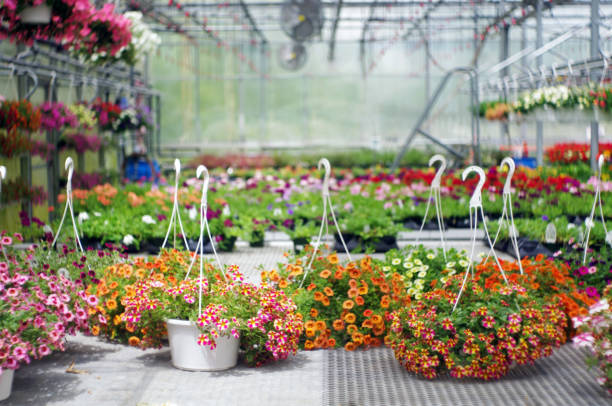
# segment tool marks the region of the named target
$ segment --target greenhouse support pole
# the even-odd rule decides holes
[[[260,49],[260,69],[259,92],[260,99],[259,108],[260,134],[261,143],[267,138],[267,125],[266,102],[266,86],[267,64],[266,56],[267,50],[267,43],[261,42]]]
[[[500,62],[505,61],[509,56],[509,43],[510,39],[509,32],[509,25],[504,24],[501,30],[500,41]],[[500,121],[500,145],[510,145],[510,140],[509,127],[508,123],[504,121]],[[505,12],[505,1],[501,0],[499,4],[498,13],[501,17]],[[503,83],[504,79],[508,76],[508,67],[504,67],[500,72],[500,79]],[[507,101],[509,97],[506,86],[503,86],[503,100]]]
[[[543,122],[540,120],[536,120],[536,161],[538,166],[543,166]],[[542,30],[543,32],[542,18],[543,0],[537,0],[536,9],[536,48],[538,49],[542,47],[543,43],[543,37]],[[536,59],[536,72],[542,63],[542,56],[538,56]]]
[[[591,32],[590,51],[590,55],[593,59],[599,57],[599,8],[600,0],[591,0]],[[590,159],[591,169],[595,172],[598,168],[597,158],[599,151],[598,152],[599,137],[599,125],[597,121],[593,120],[590,126]],[[602,75],[605,75],[605,71],[602,71]],[[596,80],[596,78],[591,78],[592,80]]]

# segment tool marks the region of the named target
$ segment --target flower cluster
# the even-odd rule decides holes
[[[458,251],[453,248],[448,249],[446,253],[446,258],[441,248],[437,249],[429,249],[422,246],[416,247],[408,246],[401,250],[392,250],[386,253],[384,263],[382,267],[383,272],[387,275],[396,273],[402,276],[405,285],[407,289],[407,294],[412,298],[419,300],[423,293],[435,288],[440,283],[445,283],[450,276],[457,274],[462,274],[467,268],[469,264],[469,259],[465,251]]]
[[[155,51],[161,42],[161,38],[151,30],[147,24],[143,22],[143,16],[141,12],[137,11],[130,11],[123,14],[130,21],[131,37],[131,42],[121,53],[121,58],[129,64],[132,65],[142,60],[144,56]]]
[[[90,108],[95,112],[98,122],[100,126],[103,130],[112,130],[121,113],[121,107],[117,104],[108,102],[104,102],[99,98],[94,100]]]
[[[455,378],[470,377],[486,380],[497,379],[507,374],[511,363],[524,364],[531,363],[537,359],[549,355],[566,340],[565,331],[567,319],[557,303],[544,304],[541,300],[529,297],[526,289],[516,284],[511,284],[498,291],[488,291],[472,280],[467,283],[457,309],[452,310],[463,279],[463,275],[452,275],[443,287],[424,294],[422,299],[391,314],[391,331],[388,342],[400,363],[409,371],[431,379],[447,371]]]
[[[299,258],[290,258],[288,264],[280,266],[281,271],[263,271],[261,276],[263,281],[269,281],[290,294],[297,304],[299,312],[304,316],[305,336],[301,344],[305,350],[341,347],[351,351],[361,347],[367,348],[381,345],[387,332],[386,316],[395,307],[406,303],[405,288],[398,273],[386,277],[378,265],[373,263],[371,257],[365,257],[359,261],[340,264],[336,253],[325,256],[317,252],[311,269],[306,276],[302,288],[298,287],[304,278],[303,261]],[[307,246],[306,251],[312,255],[312,247]]]
[[[0,374],[2,368],[17,369],[20,363],[29,363],[31,359],[37,359],[49,355],[53,350],[64,350],[64,338],[66,334],[75,334],[78,330],[87,331],[88,305],[89,299],[80,285],[70,279],[69,275],[40,262],[36,258],[36,253],[34,249],[26,251],[12,251],[11,246],[13,239],[3,233],[0,240],[0,249],[3,253],[4,261],[0,261]],[[15,235],[14,239],[21,240],[21,235]]]
[[[14,202],[19,202],[23,200],[30,200],[34,205],[39,205],[43,203],[47,197],[46,193],[43,186],[29,186],[26,181],[21,178],[17,178],[4,182],[3,181],[1,200],[4,204]]]
[[[74,43],[72,48],[74,53],[83,60],[97,64],[102,64],[108,62],[114,62],[116,57],[130,44],[131,39],[130,20],[124,16],[119,14],[115,14],[114,3],[105,3],[103,7],[92,12],[89,20],[87,29],[81,31],[80,41]]]
[[[42,103],[39,107],[41,114],[41,130],[48,131],[54,130],[59,131],[67,127],[71,128],[78,126],[78,120],[75,114],[64,104],[60,102],[49,102],[47,101]]]
[[[592,353],[587,362],[590,366],[598,369],[599,373],[597,381],[612,395],[612,308],[609,303],[612,303],[612,287],[608,286],[603,293],[603,298],[599,301],[590,307],[588,315],[574,318],[573,323],[580,333],[573,338],[574,345],[578,347],[586,347],[590,349]]]
[[[128,331],[141,333],[140,338],[135,335],[129,338],[130,344],[144,348],[159,346],[165,334],[165,322],[168,318],[192,320],[200,329],[201,333],[197,340],[198,344],[214,349],[218,336],[233,336],[240,339],[241,347],[244,351],[247,364],[257,366],[273,360],[281,360],[296,352],[302,328],[302,320],[296,312],[296,305],[282,292],[264,284],[257,286],[244,282],[244,278],[236,266],[230,266],[224,275],[207,262],[204,266],[207,275],[201,279],[197,278],[177,279],[174,273],[166,275],[154,271],[149,275],[126,288],[127,294],[120,300],[125,309],[120,318]],[[181,260],[189,259],[173,249],[170,255],[180,255]],[[198,313],[199,293],[201,292],[202,314]]]
[[[3,101],[0,105],[0,128],[6,129],[9,133],[18,129],[30,132],[35,132],[40,129],[41,121],[41,112],[36,108],[27,100],[21,100],[19,101]]]
[[[590,144],[582,143],[558,143],[545,149],[549,160],[552,163],[558,163],[567,164],[577,162],[588,162],[590,158]],[[608,157],[612,154],[612,143],[599,143],[598,152]]]

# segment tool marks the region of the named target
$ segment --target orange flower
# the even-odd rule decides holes
[[[366,295],[368,292],[368,286],[363,280],[361,285],[358,290],[360,295]]]
[[[390,290],[390,288],[388,284],[386,283],[382,283],[379,287],[382,293],[388,293]]]
[[[364,343],[366,346],[370,346],[371,345],[372,339],[370,335],[369,334],[363,337],[365,338],[363,339]]]
[[[390,304],[390,298],[388,295],[384,295],[381,299],[381,307],[384,308],[388,308]]]
[[[320,348],[324,347],[326,340],[324,337],[320,336],[315,339],[314,344],[315,348]]]
[[[106,306],[109,310],[113,310],[117,308],[117,303],[114,299],[110,299],[106,301]]]
[[[319,291],[316,291],[314,294],[314,300],[317,301],[322,301],[322,300],[324,297],[323,293]]]
[[[342,320],[338,319],[336,319],[333,323],[332,325],[335,331],[340,331],[344,329],[344,323]]]
[[[366,309],[363,313],[364,316],[366,317],[370,317],[373,313],[374,312],[370,309]]]
[[[135,346],[135,347],[139,346],[140,342],[140,340],[139,338],[135,336],[131,336],[130,338],[129,336],[128,342],[130,346]]]
[[[352,334],[352,338],[353,342],[355,342],[356,345],[361,345],[363,342],[363,334],[362,334],[358,332]]]
[[[316,318],[318,315],[318,310],[314,308],[311,308],[310,311],[310,317],[312,318]]]
[[[329,306],[330,305],[330,301],[328,297],[324,296],[322,300],[321,299],[321,303],[325,306]]]
[[[324,293],[328,296],[333,296],[334,294],[333,290],[329,287],[325,287],[324,289]]]
[[[347,313],[344,317],[344,320],[348,323],[354,323],[356,321],[356,317],[355,314],[351,313]]]
[[[304,327],[307,329],[315,329],[315,322],[311,320],[310,320],[306,322]]]
[[[278,286],[282,289],[286,288],[288,285],[288,283],[286,279],[281,279],[279,283],[278,282]]]
[[[348,325],[346,329],[347,333],[352,335],[354,333],[358,331],[357,325],[351,324],[349,325]]]
[[[362,296],[357,296],[355,299],[355,303],[360,306],[362,306],[366,303],[365,302]]]
[[[91,331],[92,335],[97,336],[99,335],[100,331],[100,330],[99,326],[94,325],[91,329]]]
[[[373,324],[371,319],[367,319],[362,323],[362,327],[366,328],[371,329],[373,328]]]
[[[354,304],[354,302],[353,301],[349,299],[350,300],[345,300],[343,303],[343,309],[347,310],[351,310],[353,308]]]
[[[336,346],[336,342],[334,338],[330,338],[327,343],[328,347],[330,348],[334,348]]]
[[[342,279],[343,277],[343,272],[339,270],[337,270],[334,275],[334,278],[338,280]]]
[[[115,281],[113,281],[109,286],[110,289],[116,289],[118,287],[118,283]]]
[[[357,281],[354,279],[350,279],[349,282],[349,287],[353,289],[357,289],[358,285]]]
[[[375,325],[379,325],[383,323],[383,319],[380,315],[376,314],[372,316],[372,321]]]
[[[354,288],[350,288],[348,292],[348,297],[351,298],[355,298],[358,294],[358,290]]]
[[[315,326],[316,330],[320,331],[324,331],[326,329],[326,325],[325,321],[319,320],[320,321],[316,321]]]
[[[344,348],[348,351],[354,351],[356,348],[355,344],[351,342],[349,342],[345,344]]]
[[[361,275],[361,271],[358,269],[350,269],[349,272],[349,276],[352,278],[359,278]]]
[[[370,266],[371,262],[371,257],[367,256],[365,256],[360,260],[360,264],[361,268],[367,268]]]
[[[314,347],[314,343],[310,340],[306,340],[304,344],[304,349],[307,350],[312,350]]]
[[[307,287],[307,291],[311,291],[316,288],[316,285],[313,283],[312,283]]]
[[[331,277],[331,271],[330,271],[326,269],[322,271],[319,274],[320,277],[325,279],[329,278],[330,275]]]
[[[308,328],[306,330],[306,336],[309,337],[314,337],[316,331],[314,330],[316,329],[312,329]]]
[[[335,265],[336,264],[338,263],[338,257],[335,253],[328,256],[327,259],[330,263]]]
[[[383,334],[384,334],[385,330],[384,327],[375,327],[372,331],[375,336],[379,336]]]

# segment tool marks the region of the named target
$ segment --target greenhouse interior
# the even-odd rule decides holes
[[[0,406],[48,405],[284,405],[361,406],[370,405],[612,405],[612,117],[612,0],[139,0],[0,0]]]

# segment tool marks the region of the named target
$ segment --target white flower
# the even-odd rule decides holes
[[[190,219],[191,220],[195,220],[197,216],[197,211],[195,207],[193,207],[188,211],[188,215]]]
[[[428,271],[429,267],[429,265],[423,265],[422,267],[421,265],[421,270],[424,271]]]
[[[142,217],[142,221],[146,224],[156,224],[156,222],[150,215],[146,215]]]
[[[391,267],[387,266],[385,266],[381,269],[384,270],[382,271],[386,273],[391,271]]]
[[[427,258],[431,260],[432,260],[436,257],[435,256],[433,253],[429,253],[428,255],[427,253]]]
[[[420,265],[418,266],[422,265],[422,261],[418,259],[417,258],[414,262],[416,263],[414,264]]]
[[[391,262],[392,264],[393,265],[399,265],[401,262],[402,261],[398,258],[394,258],[394,260],[393,258]]]
[[[570,230],[576,227],[577,226],[573,223],[568,223],[567,226],[567,230]]]
[[[457,264],[453,261],[451,261],[447,263],[446,266],[448,268],[452,268]]]
[[[78,216],[78,223],[81,224],[85,221],[89,219],[89,216],[87,212],[80,212]]]
[[[420,293],[418,293],[414,295],[415,299],[420,300],[422,296],[422,294]]]
[[[222,213],[222,215],[228,217],[226,216],[230,216],[231,212],[230,211],[229,205],[225,205],[223,208]]]
[[[585,224],[587,228],[592,228],[594,225],[594,223],[592,219],[591,218],[587,218],[586,220],[585,218]]]
[[[590,314],[594,314],[608,309],[609,307],[609,303],[608,305],[607,299],[603,299],[589,307],[589,312]]]
[[[280,216],[282,214],[282,210],[279,208],[275,208],[273,212],[273,215],[276,216]]]
[[[464,268],[468,267],[469,263],[468,261],[464,260],[460,260],[459,263],[460,266]]]
[[[407,291],[408,295],[413,296],[414,296],[417,291],[413,288],[409,288]]]
[[[426,275],[427,274],[426,271],[421,271],[417,274],[419,278],[424,278]]]
[[[122,241],[123,245],[127,246],[132,245],[135,241],[134,237],[132,235],[128,234],[129,235],[124,236]]]
[[[101,213],[97,212],[93,212],[94,216],[97,217],[101,217]]]
[[[405,267],[403,268],[410,269],[414,266],[412,262],[404,262],[403,266]]]

